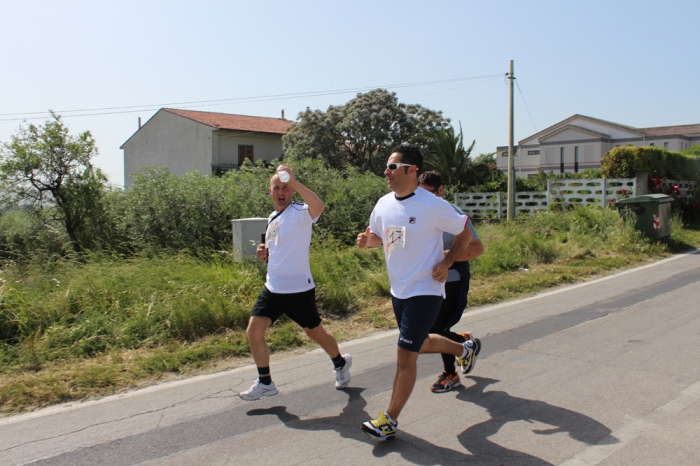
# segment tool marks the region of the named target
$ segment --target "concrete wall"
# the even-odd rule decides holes
[[[133,174],[137,173],[143,166],[164,166],[173,174],[182,175],[192,170],[197,170],[205,174],[210,174],[212,161],[212,127],[194,121],[163,110],[160,110],[138,131],[123,145],[124,157],[125,187],[133,186]]]
[[[215,137],[214,164],[238,164],[238,145],[252,145],[254,148],[254,161],[263,160],[270,162],[274,159],[278,159],[282,153],[282,135],[262,133],[249,133],[233,131],[219,130],[214,132]]]

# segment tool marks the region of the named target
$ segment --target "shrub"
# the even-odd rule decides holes
[[[690,152],[686,153],[672,152],[662,148],[654,147],[621,146],[611,150],[601,159],[601,170],[604,177],[609,178],[634,178],[638,172],[643,172],[654,178],[665,178],[677,180],[698,180],[699,167],[697,157]]]
[[[54,255],[63,255],[72,250],[72,246],[63,226],[49,218],[44,221],[38,216],[25,210],[16,209],[8,211],[0,215],[0,259],[22,262],[39,257],[49,258]]]

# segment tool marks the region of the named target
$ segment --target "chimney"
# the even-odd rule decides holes
[[[284,110],[283,108],[281,111],[281,119],[283,120],[285,119]]]
[[[140,129],[142,125],[142,122],[141,117],[138,117],[138,128]]]

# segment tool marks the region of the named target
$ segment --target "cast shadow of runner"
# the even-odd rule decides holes
[[[349,396],[348,402],[339,415],[320,418],[302,419],[297,415],[289,412],[285,406],[253,409],[247,412],[247,416],[275,415],[289,428],[310,431],[322,431],[335,430],[341,437],[369,444],[373,447],[372,454],[376,457],[382,457],[396,452],[406,461],[414,464],[425,465],[447,465],[452,466],[456,463],[470,461],[472,455],[446,448],[437,446],[404,431],[399,431],[397,438],[384,442],[378,442],[368,437],[360,428],[362,423],[371,417],[365,410],[367,403],[361,395],[365,389],[352,387],[344,390]]]
[[[508,449],[488,439],[510,422],[524,421],[530,423],[538,422],[556,427],[549,429],[532,429],[533,433],[538,436],[545,436],[566,432],[570,438],[588,445],[618,443],[617,439],[611,435],[611,430],[603,424],[585,415],[565,408],[554,406],[542,401],[514,397],[503,391],[484,391],[488,385],[498,382],[498,380],[475,376],[468,376],[476,384],[468,387],[460,387],[456,399],[474,404],[487,410],[491,418],[484,422],[471,426],[458,436],[458,440],[471,453],[473,461],[485,461],[499,459],[506,465],[516,465],[541,466],[553,464],[523,452]],[[533,442],[538,440],[533,436]]]
[[[311,431],[320,431],[335,430],[344,438],[364,441],[368,437],[358,429],[360,424],[367,419],[367,415],[364,409],[367,403],[360,394],[366,389],[362,388],[350,387],[343,390],[349,397],[348,402],[339,415],[321,418],[305,419],[301,419],[298,415],[287,412],[287,406],[275,406],[268,408],[253,409],[247,412],[247,416],[273,415],[277,416],[288,428]]]

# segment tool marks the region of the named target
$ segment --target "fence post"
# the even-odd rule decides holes
[[[602,188],[601,203],[601,207],[604,209],[607,203],[607,185],[606,178],[602,178]]]
[[[634,196],[638,196],[645,195],[649,194],[648,189],[648,174],[644,172],[638,172],[635,177],[634,184]]]

